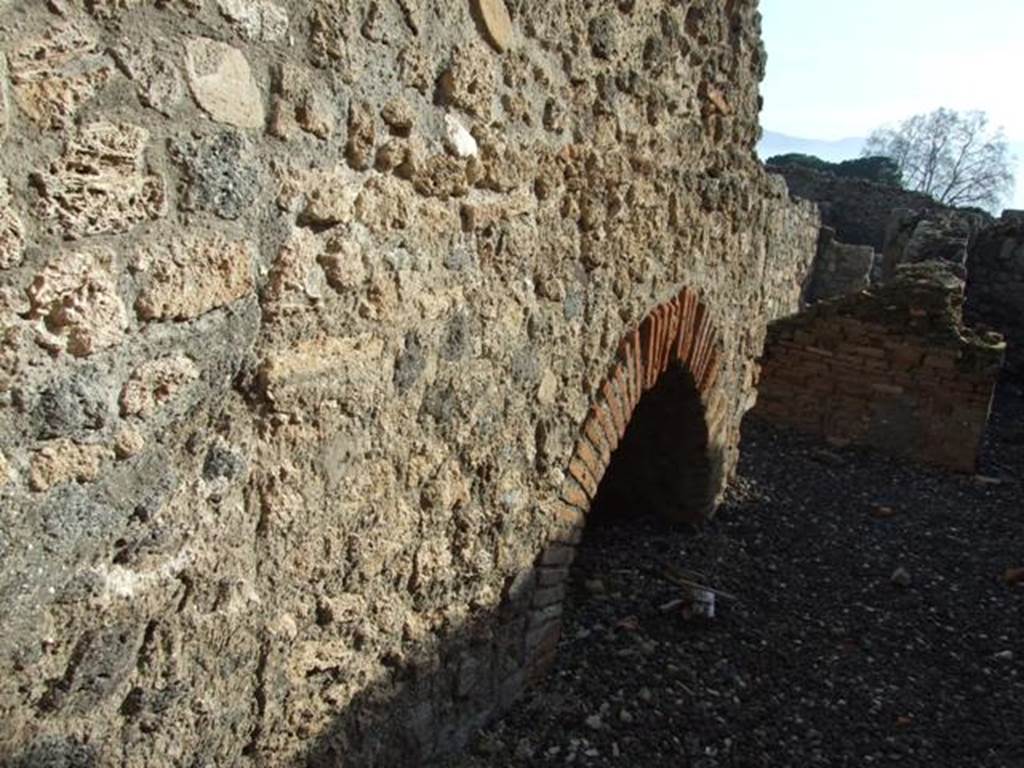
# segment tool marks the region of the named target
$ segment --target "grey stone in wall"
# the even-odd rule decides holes
[[[261,182],[260,169],[256,166],[248,139],[238,131],[223,130],[201,139],[175,142],[170,148],[172,155],[183,167],[185,175],[183,207],[189,210],[207,211],[227,220],[236,220],[257,200]]]
[[[906,209],[896,209],[892,213],[886,229],[886,236],[882,262],[882,280],[889,280],[894,276],[899,265],[917,263],[933,260],[945,262],[962,271],[966,269],[968,252],[983,228],[992,223],[991,217],[981,211],[970,209],[953,209],[929,211],[917,211]]]

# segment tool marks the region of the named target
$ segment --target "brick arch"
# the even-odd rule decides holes
[[[726,401],[716,386],[720,369],[719,337],[709,310],[695,291],[685,287],[677,296],[653,309],[636,329],[624,336],[610,371],[600,388],[584,422],[558,499],[548,506],[556,521],[551,538],[536,560],[534,585],[527,614],[526,650],[528,679],[535,679],[544,673],[553,661],[560,633],[562,606],[569,570],[589,512],[602,481],[644,396],[657,388],[667,372],[686,376],[699,403],[698,428],[702,431],[700,450],[703,466],[686,484],[693,503],[680,509],[675,519],[697,520],[709,516],[724,482],[724,469],[719,446]]]

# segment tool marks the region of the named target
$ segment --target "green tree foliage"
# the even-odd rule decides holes
[[[816,156],[798,153],[788,153],[767,158],[766,164],[776,166],[794,166],[806,168],[819,172],[832,174],[841,177],[862,179],[889,186],[901,187],[899,168],[894,161],[886,157],[866,157],[834,163],[826,161]]]
[[[891,159],[897,164],[904,186],[928,194],[941,203],[953,206],[974,205],[995,210],[1007,197],[1013,188],[1012,158],[1002,129],[990,129],[987,114],[978,111],[962,112],[941,108],[930,113],[915,115],[896,126],[879,128],[870,135],[864,150],[865,155],[882,155]]]

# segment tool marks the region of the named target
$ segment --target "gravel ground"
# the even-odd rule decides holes
[[[546,682],[476,740],[467,754],[449,763],[456,767],[576,765],[583,766],[924,766],[1024,768],[1024,585],[1010,586],[1006,569],[1024,566],[1024,392],[1002,386],[978,476],[957,476],[919,467],[860,449],[842,449],[748,419],[739,476],[714,522],[701,532],[672,529],[639,515],[590,526],[575,567],[558,664]],[[700,580],[737,598],[717,597],[714,618],[686,617],[677,602],[685,590],[664,575],[665,566],[701,574]]]

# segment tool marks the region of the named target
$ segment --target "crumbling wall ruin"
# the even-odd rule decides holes
[[[818,203],[824,224],[835,231],[837,240],[847,244],[871,246],[878,254],[884,250],[893,212],[898,211],[932,214],[950,210],[927,195],[858,178],[842,177],[800,166],[788,165],[770,165],[769,170],[784,177],[792,195]]]
[[[886,234],[886,240],[879,271],[879,280],[888,280],[892,278],[901,264],[912,264],[927,261],[941,261],[953,266],[962,277],[968,268],[968,254],[975,246],[980,234],[993,223],[990,215],[975,209],[941,209],[929,211],[897,209],[892,212]]]
[[[553,578],[571,552],[552,544],[587,505],[570,490],[601,468],[580,469],[596,407],[642,391],[622,372],[684,365],[703,387],[709,467],[696,509],[705,513],[735,462],[740,421],[749,404],[767,320],[793,311],[817,234],[818,214],[762,171],[753,155],[763,57],[754,2],[553,2],[381,3],[368,0],[8,0],[0,4],[0,645],[0,758],[10,765],[414,764],[428,754],[458,746],[469,730],[517,696],[555,632],[559,601]]]
[[[895,279],[876,289],[818,303],[798,315],[776,321],[770,326],[759,386],[759,401],[753,413],[768,420],[841,442],[868,445],[889,453],[965,472],[974,472],[1005,347],[998,335],[978,335],[963,325],[961,314],[964,286],[947,263],[926,262],[899,267]]]
[[[1003,333],[1007,343],[1006,368],[1015,376],[1024,370],[1024,320],[1024,273],[1020,256],[1024,215],[1009,209],[998,220],[978,208],[950,208],[924,195],[864,180],[844,178],[802,167],[770,165],[768,170],[783,177],[792,195],[815,202],[822,213],[823,227],[804,297],[807,302],[850,294],[894,279],[900,266],[938,260],[951,266],[956,274],[966,279],[965,320]]]
[[[933,261],[944,261],[959,268],[962,275],[967,266],[968,256],[983,231],[994,223],[990,215],[977,208],[954,208],[941,204],[924,194],[862,179],[842,177],[800,166],[770,165],[768,169],[784,178],[790,191],[795,197],[816,202],[822,215],[823,227],[809,285],[805,291],[805,300],[810,301],[856,293],[869,285],[892,280],[899,265]]]

